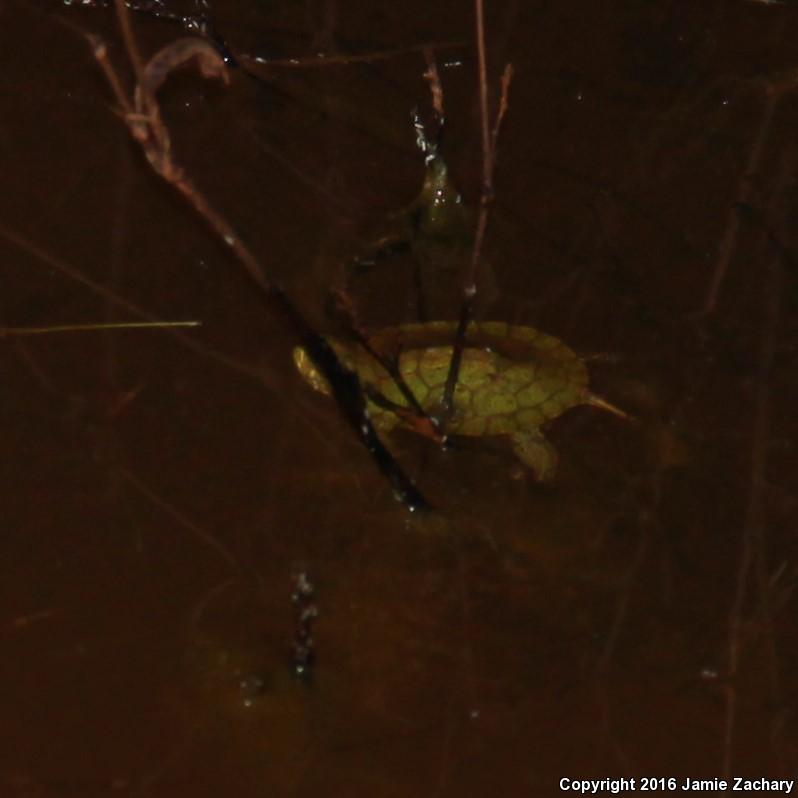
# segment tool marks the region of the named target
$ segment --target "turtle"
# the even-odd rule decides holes
[[[533,472],[538,481],[549,481],[556,473],[557,453],[541,432],[542,426],[576,405],[590,405],[628,419],[626,412],[589,391],[586,362],[558,338],[533,328],[499,321],[471,322],[467,329],[458,381],[454,394],[454,410],[445,430],[455,436],[484,436],[508,438],[518,459]],[[441,406],[457,322],[436,321],[383,329],[367,339],[369,347],[383,357],[396,359],[403,379],[425,412],[433,416]],[[375,388],[387,401],[379,404],[369,397],[367,404],[370,417],[377,431],[387,433],[400,426],[418,431],[424,427],[412,423],[412,413],[396,412],[390,405],[408,409],[408,402],[388,372],[362,345],[331,338],[329,342],[343,363],[357,373],[368,395]],[[295,347],[293,355],[297,370],[314,389],[329,395],[329,387],[302,347]]]

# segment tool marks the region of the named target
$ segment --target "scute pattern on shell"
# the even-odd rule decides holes
[[[452,433],[473,436],[512,435],[520,431],[534,430],[570,408],[586,401],[588,377],[584,362],[559,339],[532,328],[500,322],[472,322],[468,329],[459,380],[455,393],[455,414],[448,427]],[[456,328],[455,322],[429,322],[382,330],[370,339],[370,345],[389,357],[399,353],[399,368],[406,382],[424,409],[434,412],[442,399]],[[337,351],[359,374],[363,381],[371,384],[391,401],[402,406],[406,404],[395,382],[367,353],[350,345],[334,342]],[[371,413],[377,427],[387,431],[400,423],[398,417],[391,411],[371,406]]]

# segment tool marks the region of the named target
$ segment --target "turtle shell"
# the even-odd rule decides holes
[[[455,398],[455,413],[447,428],[454,434],[477,436],[507,435],[534,430],[574,406],[590,402],[587,370],[583,361],[559,339],[530,327],[513,325],[503,322],[472,322],[468,327]],[[457,323],[448,321],[405,325],[380,331],[368,339],[370,346],[384,357],[399,358],[400,373],[425,411],[435,414],[442,400]],[[364,383],[372,385],[390,401],[404,407],[407,403],[395,382],[371,355],[357,345],[333,341],[339,356],[358,373]],[[388,431],[402,422],[394,412],[371,404],[370,410],[375,426]]]

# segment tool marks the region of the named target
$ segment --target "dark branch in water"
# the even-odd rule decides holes
[[[500,128],[508,107],[508,96],[513,70],[510,64],[506,65],[501,82],[501,97],[492,132],[489,127],[489,117],[487,89],[487,75],[484,28],[483,0],[475,0],[476,32],[478,55],[483,174],[478,218],[471,260],[464,280],[461,309],[442,401],[444,428],[454,411],[454,393],[461,365],[466,331],[473,316],[475,298],[477,294],[476,277],[481,257],[488,217],[489,207],[493,199],[493,179],[496,156],[496,147]]]
[[[407,407],[400,406],[388,399],[373,386],[364,385],[363,389],[370,400],[375,404],[395,414],[406,424],[422,434],[440,444],[444,443],[446,439],[440,434],[438,421],[425,412],[415,395],[406,383],[399,366],[399,356],[390,358],[375,350],[357,319],[354,306],[349,297],[341,291],[335,291],[333,295],[334,312],[345,331],[390,376],[407,403]]]
[[[146,65],[140,60],[124,0],[115,0],[117,13],[128,53],[137,75],[137,84],[132,101],[127,95],[115,70],[109,61],[105,43],[96,36],[88,36],[95,56],[115,95],[132,136],[140,144],[147,159],[155,172],[178,191],[230,250],[260,291],[270,308],[279,312],[328,383],[340,410],[368,450],[382,473],[390,480],[396,496],[412,511],[426,509],[428,504],[379,439],[367,414],[365,398],[357,376],[341,363],[326,340],[314,330],[277,284],[269,279],[255,257],[226,219],[217,212],[174,160],[168,131],[162,119],[155,93],[172,70],[196,59],[204,76],[227,80],[223,59],[211,44],[200,38],[181,39],[162,49]]]

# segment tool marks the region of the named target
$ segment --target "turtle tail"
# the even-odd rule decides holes
[[[619,417],[629,420],[634,420],[633,417],[620,408],[597,395],[587,392],[584,399],[585,404],[605,410]]]

